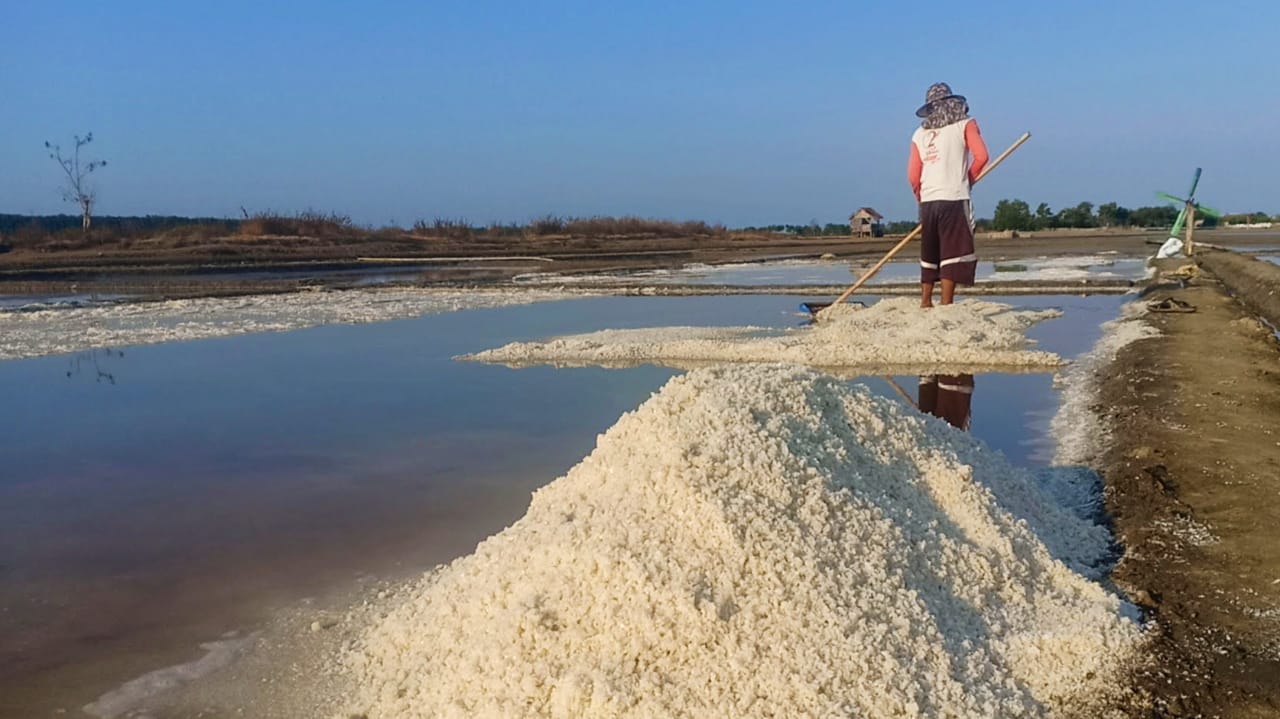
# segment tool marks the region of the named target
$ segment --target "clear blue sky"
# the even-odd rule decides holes
[[[1027,129],[1034,138],[976,192],[977,211],[987,215],[1002,196],[1049,202],[1055,208],[1085,200],[1154,205],[1153,190],[1184,192],[1194,165],[1205,167],[1199,198],[1228,211],[1280,210],[1274,158],[1280,157],[1280,94],[1277,90],[1280,2],[754,2],[746,0],[659,2],[428,2],[203,2],[9,0],[0,13],[0,212],[75,212],[57,193],[58,169],[42,152],[45,139],[69,143],[72,133],[94,131],[93,155],[110,161],[98,176],[100,214],[236,215],[242,205],[250,210],[334,210],[370,224],[447,216],[475,221],[522,221],[541,214],[626,214],[744,224],[841,220],[858,205],[872,205],[892,218],[913,218],[914,204],[903,178],[908,141],[926,86],[942,79],[967,96],[994,154]]]

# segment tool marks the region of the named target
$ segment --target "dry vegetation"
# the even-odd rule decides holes
[[[660,220],[630,216],[617,217],[597,216],[579,218],[548,215],[534,219],[525,225],[492,223],[487,226],[472,226],[464,220],[437,218],[430,222],[421,219],[412,227],[412,234],[417,237],[450,239],[550,237],[554,236],[573,237],[628,238],[723,236],[728,230],[722,225],[712,225],[702,221],[680,221]]]
[[[349,216],[333,213],[323,213],[312,211],[306,211],[291,215],[287,215],[269,212],[257,213],[240,221],[236,230],[237,236],[245,237],[282,236],[326,238],[341,237],[354,237],[370,231],[354,224]]]
[[[271,212],[249,213],[242,219],[165,217],[98,217],[89,231],[82,231],[75,216],[32,217],[0,214],[0,271],[11,277],[27,277],[22,273],[89,271],[96,268],[189,267],[204,265],[242,267],[292,263],[341,263],[368,262],[370,258],[468,258],[530,256],[566,258],[586,255],[639,256],[660,253],[726,250],[740,247],[744,242],[765,245],[788,241],[786,235],[767,232],[729,232],[724,226],[698,221],[676,221],[635,217],[566,217],[547,214],[524,223],[473,224],[463,219],[439,217],[415,222],[408,228],[392,225],[374,227],[357,224],[348,215],[310,211],[288,214]]]
[[[409,229],[393,226],[375,228],[358,225],[348,215],[307,211],[291,214],[259,212],[238,220],[209,220],[191,221],[178,217],[167,223],[150,218],[103,218],[87,233],[78,227],[49,227],[37,217],[22,223],[10,222],[7,231],[0,227],[0,251],[21,249],[42,252],[144,248],[173,249],[214,244],[240,244],[252,240],[286,240],[293,238],[345,243],[416,240],[487,241],[564,238],[600,238],[619,239],[723,237],[729,233],[724,226],[700,221],[674,221],[634,217],[561,217],[549,214],[524,224],[473,225],[462,219],[440,218],[416,221]]]

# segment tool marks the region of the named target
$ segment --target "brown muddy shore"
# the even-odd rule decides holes
[[[1191,281],[1157,284],[1149,288],[1145,300],[1177,299],[1195,308],[1194,312],[1151,313],[1149,320],[1162,334],[1125,347],[1105,372],[1096,409],[1114,433],[1098,465],[1106,480],[1105,502],[1124,553],[1113,575],[1115,582],[1158,623],[1149,667],[1137,672],[1129,715],[1161,717],[1274,717],[1280,715],[1280,485],[1280,343],[1258,314],[1273,322],[1280,320],[1280,267],[1231,253],[1206,252],[1197,260],[1202,273]]]
[[[341,289],[361,286],[370,274],[385,273],[383,285],[430,286],[499,286],[526,272],[599,273],[678,268],[691,263],[757,262],[778,259],[815,259],[827,255],[855,263],[879,259],[899,238],[799,237],[728,233],[724,236],[671,238],[540,238],[493,241],[427,240],[407,237],[400,241],[332,241],[304,238],[266,237],[230,237],[174,248],[152,247],[142,240],[127,247],[107,247],[50,252],[16,251],[0,255],[0,295],[119,294],[139,299],[171,299],[207,296],[287,292],[319,288]],[[1054,255],[1113,253],[1117,258],[1150,256],[1163,236],[1163,232],[1057,231],[1021,237],[978,236],[978,250],[984,259],[1007,260]],[[1243,231],[1200,232],[1201,241],[1239,246],[1280,244],[1280,233]],[[900,256],[910,260],[914,246]]]

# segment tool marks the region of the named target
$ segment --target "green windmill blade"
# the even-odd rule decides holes
[[[1196,209],[1197,213],[1213,218],[1218,218],[1222,217],[1223,213],[1217,209],[1201,205],[1196,205]]]
[[[1178,238],[1184,226],[1187,216],[1187,210],[1184,204],[1183,209],[1179,212],[1170,232],[1169,236],[1172,238]]]
[[[1196,188],[1202,173],[1202,168],[1196,168],[1194,174],[1193,180],[1190,191],[1187,194],[1187,198],[1193,201]]]
[[[1181,206],[1185,204],[1186,200],[1171,195],[1167,193],[1159,192],[1155,192],[1156,196],[1173,204]]]

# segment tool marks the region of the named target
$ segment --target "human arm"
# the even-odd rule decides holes
[[[908,164],[907,173],[909,183],[918,202],[919,201],[921,190],[921,182],[923,165],[917,144],[912,141]]]
[[[973,158],[969,168],[969,180],[971,185],[975,182],[989,160],[989,153],[981,134],[976,120],[970,119],[965,128],[965,146]]]

